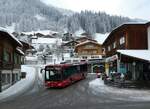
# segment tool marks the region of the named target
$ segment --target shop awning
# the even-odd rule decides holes
[[[150,63],[150,50],[117,50],[117,52],[127,56],[133,57],[139,59],[146,60],[144,61],[149,61]]]

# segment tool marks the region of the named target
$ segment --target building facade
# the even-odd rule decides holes
[[[133,50],[148,49],[147,34],[147,26],[144,24],[124,24],[120,26],[112,31],[104,42],[103,45],[105,49],[106,57],[112,56],[112,55],[116,54],[116,50],[121,49],[128,49]]]
[[[124,24],[118,27],[112,31],[104,42],[103,45],[105,52],[106,56],[105,57],[106,64],[105,62],[105,72],[110,76],[115,72],[123,74],[128,76],[130,80],[135,80],[142,79],[141,77],[143,76],[140,76],[145,74],[143,73],[149,71],[148,68],[149,63],[147,60],[136,57],[134,57],[135,55],[136,51],[142,50],[138,53],[141,53],[142,56],[143,49],[144,50],[148,50],[148,41],[147,28],[147,24],[138,24],[134,23],[136,24]],[[131,53],[130,51],[135,50],[135,51],[132,52],[134,55],[128,55],[122,54],[122,52],[117,51],[119,50],[126,50],[123,52],[129,52]],[[147,69],[146,71],[144,70]]]
[[[87,70],[91,73],[91,72],[94,73],[102,72],[103,68],[101,67],[103,66],[102,59],[103,54],[102,50],[102,46],[98,43],[93,41],[87,41],[80,43],[75,46],[75,52],[77,57],[82,61],[87,61],[89,64],[89,68],[91,69]]]
[[[7,31],[1,30],[0,31],[0,71],[1,81],[0,86],[1,90],[2,90],[8,87],[13,84],[17,81],[20,80],[21,70],[21,57],[23,54],[23,52],[18,48],[23,46],[22,45],[21,42],[16,39],[13,35],[8,33]]]
[[[96,42],[90,41],[85,41],[85,42],[77,44],[75,47],[75,52],[79,58],[84,59],[101,59],[103,54],[102,50],[102,46]]]

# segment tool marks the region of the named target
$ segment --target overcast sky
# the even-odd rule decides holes
[[[98,12],[98,11],[105,12],[112,15],[120,15],[129,17],[134,18],[139,18],[143,19],[148,20],[150,19],[150,0],[41,0],[48,4],[62,8],[69,9],[74,11],[79,12],[82,10],[90,10]]]

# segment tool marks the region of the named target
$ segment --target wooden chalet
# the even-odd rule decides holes
[[[147,28],[145,24],[123,24],[112,31],[104,42],[103,45],[105,49],[106,58],[107,57],[114,55],[116,52],[116,50],[121,49],[138,49],[136,50],[143,49],[148,49],[147,34]]]
[[[99,43],[91,41],[87,41],[80,43],[75,46],[75,51],[79,57],[80,55],[82,59],[88,59],[88,57],[93,58],[95,57],[93,56],[97,57],[95,56],[102,56],[103,55],[102,52],[102,47]]]
[[[76,45],[75,47],[75,51],[76,55],[79,59],[84,61],[84,60],[89,62],[90,66],[88,67],[91,68],[91,72],[94,73],[92,72],[96,73],[95,72],[101,72],[99,71],[100,69],[96,67],[98,67],[102,64],[101,61],[103,53],[102,50],[102,45],[101,45],[98,43],[94,41],[88,41],[90,40],[83,42]],[[98,70],[96,71],[95,66]]]
[[[134,23],[136,24],[130,23],[132,24],[124,24],[118,27],[112,31],[104,42],[103,45],[105,51],[106,57],[105,62],[106,60],[105,68],[105,72],[110,76],[114,73],[120,73],[124,75],[130,80],[138,80],[145,79],[140,75],[145,75],[146,72],[150,71],[148,67],[149,65],[149,61],[147,61],[144,59],[139,58],[134,56],[137,50],[142,56],[142,50],[148,50],[148,43],[147,28],[147,24],[143,23],[143,24]],[[120,50],[124,50],[123,53],[118,51]],[[127,53],[131,53],[134,54],[133,56]]]
[[[22,43],[11,34],[4,30],[5,29],[0,29],[0,77],[1,77],[0,83],[0,87],[1,91],[0,89],[1,92],[3,88],[4,89],[8,87],[17,81],[20,80],[21,70],[21,57],[23,54],[23,52],[18,48],[21,47],[22,47]]]

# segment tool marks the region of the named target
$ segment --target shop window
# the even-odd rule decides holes
[[[87,56],[82,56],[82,59],[87,59]]]

